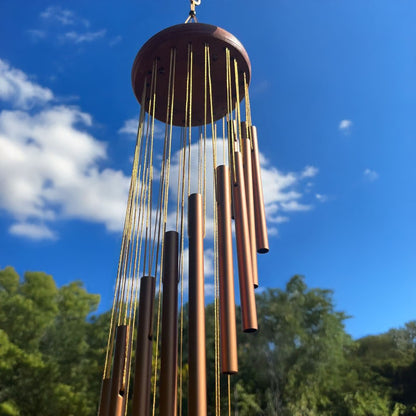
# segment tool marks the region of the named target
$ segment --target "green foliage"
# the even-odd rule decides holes
[[[13,268],[8,267],[0,272],[0,415],[32,416],[36,415],[49,416],[82,416],[93,415],[96,411],[108,324],[108,315],[103,315],[97,318],[91,318],[90,314],[97,308],[99,296],[87,293],[80,282],[75,282],[58,289],[52,277],[42,272],[26,272],[22,282]]]
[[[331,291],[307,288],[303,276],[294,276],[287,284],[285,289],[268,289],[257,296],[259,331],[254,334],[243,334],[238,326],[239,374],[231,377],[230,391],[233,415],[244,416],[409,416],[416,415],[416,321],[408,322],[404,327],[391,330],[384,334],[366,337],[353,341],[345,331],[344,322],[347,316],[334,308]],[[98,305],[99,296],[87,293],[80,281],[57,288],[52,277],[42,272],[26,272],[22,280],[12,267],[0,271],[0,416],[92,416],[96,414],[109,324],[109,312],[98,316],[91,315]],[[208,415],[215,415],[215,370],[214,305],[206,305]],[[183,340],[183,416],[187,416],[188,352],[188,312],[185,304]],[[223,414],[228,414],[228,390],[227,377],[221,376],[221,408]],[[237,308],[238,320],[241,311]]]

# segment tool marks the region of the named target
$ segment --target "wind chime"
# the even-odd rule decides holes
[[[185,23],[162,30],[145,43],[136,56],[132,70],[132,88],[141,108],[111,319],[98,416],[150,415],[173,416],[185,414],[192,416],[207,415],[207,394],[204,274],[204,252],[212,241],[214,252],[216,414],[220,414],[220,372],[228,376],[228,413],[231,415],[230,376],[238,371],[235,305],[232,219],[234,219],[242,329],[246,332],[256,332],[257,320],[254,289],[258,286],[257,253],[269,252],[263,200],[256,127],[252,125],[248,89],[251,73],[250,61],[244,47],[233,35],[218,27],[197,22],[195,8],[201,1],[191,0],[191,11]],[[187,351],[188,409],[182,409],[185,370],[183,364],[184,350]],[[184,345],[184,294],[188,287],[188,345]],[[155,156],[160,140],[156,138],[162,125],[164,129],[163,149]]]

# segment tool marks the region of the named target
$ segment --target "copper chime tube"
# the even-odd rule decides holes
[[[267,253],[269,250],[269,246],[266,222],[262,183],[259,156],[257,134],[257,130],[255,126],[251,126],[252,144],[253,142],[252,155],[253,190],[255,217],[255,224],[257,248],[257,253]]]
[[[113,370],[111,382],[111,392],[109,414],[111,416],[123,416],[125,411],[126,401],[126,387],[129,374],[128,358],[130,345],[130,329],[128,325],[119,325],[116,330],[116,341],[113,362]]]
[[[163,274],[162,278],[163,286],[162,332],[161,341],[161,359],[160,382],[160,404],[159,408],[161,416],[176,416],[177,412],[177,369],[178,339],[177,331],[178,327],[178,284],[179,280],[178,267],[178,233],[175,231],[169,231],[165,233],[164,241],[163,264]]]
[[[233,267],[232,248],[231,211],[231,197],[229,168],[224,165],[216,167],[216,191],[218,219],[217,221],[218,239],[219,276],[220,296],[220,326],[221,356],[221,365],[222,373],[227,374],[233,374],[238,372],[237,343],[236,329],[235,308],[234,281]]]
[[[100,403],[99,407],[98,416],[108,416],[109,414],[110,401],[111,393],[111,378],[106,378],[102,380],[101,393]]]
[[[242,324],[244,332],[256,332],[258,327],[252,272],[251,252],[249,243],[250,239],[246,203],[246,197],[243,168],[242,157],[240,151],[234,152],[235,166],[235,171],[236,177],[233,185],[233,189],[236,238],[237,244],[238,269],[239,275],[240,297],[242,316]]]
[[[257,255],[256,230],[255,229],[255,214],[254,209],[253,188],[252,163],[251,145],[249,136],[247,134],[248,132],[246,122],[241,122],[242,140],[242,148],[243,158],[244,176],[246,195],[246,199],[248,222],[250,238],[250,243],[252,266],[253,283],[255,288],[257,288],[259,284],[258,278]]]
[[[133,395],[133,401],[132,416],[144,416],[149,415],[150,411],[151,381],[152,356],[153,320],[153,308],[155,292],[155,278],[151,276],[143,276],[141,279],[139,305],[139,310],[137,328],[137,340],[135,362],[135,373]]]
[[[206,360],[205,329],[204,277],[204,256],[203,237],[204,233],[203,222],[202,195],[195,193],[189,196],[188,201],[188,226],[189,248],[189,356],[188,414],[194,416],[207,416],[207,411]]]

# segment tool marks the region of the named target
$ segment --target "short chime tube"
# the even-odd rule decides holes
[[[258,329],[252,270],[250,244],[246,244],[250,239],[246,203],[246,197],[242,158],[240,151],[234,152],[235,166],[235,173],[236,177],[233,186],[235,225],[237,249],[239,280],[241,308],[242,314],[242,324],[244,332],[253,332]]]
[[[169,231],[165,233],[164,241],[163,262],[163,274],[162,278],[163,286],[162,330],[161,345],[160,395],[160,404],[159,408],[161,416],[176,416],[177,412],[177,371],[178,337],[177,333],[178,325],[178,284],[179,280],[178,267],[178,233],[175,231]]]
[[[102,380],[101,395],[100,403],[99,407],[98,416],[109,416],[110,399],[111,395],[111,380],[110,378],[106,378]]]
[[[255,288],[257,288],[259,284],[258,279],[257,254],[256,231],[253,192],[252,160],[251,146],[250,139],[247,134],[248,132],[246,121],[241,123],[242,139],[242,149],[243,157],[244,175],[246,195],[246,199],[248,222],[250,238],[250,243],[252,266],[253,283]]]
[[[201,194],[194,193],[190,195],[188,199],[188,225],[189,247],[189,353],[188,351],[189,359],[188,414],[194,416],[207,416],[206,359],[205,332],[204,277],[204,255],[203,238],[204,234],[203,219],[202,198]]]
[[[113,370],[111,382],[111,391],[109,415],[112,416],[124,416],[126,401],[126,392],[127,382],[129,375],[129,370],[128,372],[129,365],[128,360],[130,344],[129,337],[130,339],[130,329],[128,325],[121,325],[117,327],[116,334],[116,341],[113,361]]]
[[[269,250],[269,246],[266,222],[263,193],[258,147],[257,130],[255,126],[251,126],[251,132],[253,148],[252,149],[252,162],[253,184],[253,192],[255,216],[255,224],[257,247],[257,253],[267,253]]]
[[[155,278],[151,276],[143,276],[141,279],[137,331],[137,340],[135,362],[135,371],[133,395],[133,401],[132,416],[144,416],[148,415],[150,411],[151,381],[152,357],[153,317],[153,308],[155,292]]]
[[[218,248],[220,303],[220,330],[221,352],[221,365],[222,373],[227,374],[233,374],[238,372],[237,340],[236,331],[235,306],[234,283],[232,248],[231,207],[231,197],[229,168],[224,165],[216,167],[217,226],[218,234]]]
[[[244,332],[252,332],[257,331],[257,318],[252,271],[253,269],[251,264],[250,235],[248,227],[246,200],[246,193],[244,183],[243,162],[240,152],[234,152],[235,168],[235,173],[236,177],[233,186],[235,225],[235,232],[237,243],[238,275],[240,286],[240,295],[242,322]]]

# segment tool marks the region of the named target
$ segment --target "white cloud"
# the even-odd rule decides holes
[[[306,166],[301,173],[301,178],[310,178],[314,177],[318,174],[319,170],[319,169],[313,166]]]
[[[65,9],[59,6],[50,6],[41,13],[40,17],[46,21],[57,23],[66,26],[81,25],[86,27],[90,27],[90,23],[87,19],[81,18],[72,11],[68,9]]]
[[[119,134],[124,134],[132,136],[135,139],[137,135],[139,121],[138,118],[132,118],[124,121],[123,125],[118,131]],[[165,135],[165,125],[157,120],[155,120],[153,137],[159,139],[164,139]],[[145,126],[145,131],[147,129]]]
[[[38,104],[43,104],[53,99],[53,94],[51,90],[40,86],[34,82],[31,81],[25,73],[18,69],[13,68],[6,62],[0,59],[0,100],[7,101],[16,107],[26,109]]]
[[[52,92],[30,81],[26,74],[3,63],[0,73],[0,97],[19,108],[0,112],[0,207],[11,215],[15,222],[10,229],[13,234],[31,236],[35,238],[55,238],[52,222],[68,218],[73,218],[105,224],[108,230],[120,231],[122,227],[129,184],[129,178],[120,171],[100,167],[107,156],[106,144],[97,140],[88,131],[93,122],[91,116],[78,108],[65,105],[49,105],[53,97]],[[313,206],[304,201],[307,185],[318,172],[316,167],[308,166],[297,172],[282,172],[270,163],[264,155],[260,153],[265,206],[270,235],[277,235],[277,225],[289,221],[291,213],[310,210]],[[213,207],[212,140],[207,140],[207,205],[206,238],[212,239],[214,232]],[[170,196],[172,211],[176,208],[177,183],[180,151],[172,153]],[[227,163],[227,154],[223,155],[223,141],[220,137],[217,141],[217,164]],[[193,136],[192,155],[192,170],[197,173],[198,145]],[[48,105],[34,112],[25,111],[31,101]],[[133,133],[133,120],[127,120],[119,132]],[[194,173],[191,177],[191,193],[198,190],[198,177]],[[169,224],[175,224],[176,214],[170,210],[168,217]],[[156,134],[161,134],[162,125],[157,125]],[[134,120],[134,134],[138,122]]]
[[[60,6],[50,6],[40,14],[41,18],[48,20],[57,22],[63,25],[72,25],[76,23],[75,13],[70,10],[61,8]]]
[[[97,140],[86,131],[92,124],[91,116],[74,107],[60,105],[44,107],[36,112],[29,113],[25,110],[28,101],[36,99],[40,102],[45,102],[53,96],[51,92],[29,81],[28,77],[21,71],[8,67],[7,71],[0,71],[0,85],[7,87],[2,89],[2,98],[13,104],[20,104],[21,110],[3,110],[0,114],[0,208],[9,213],[16,222],[8,229],[12,234],[38,239],[49,239],[57,237],[49,226],[55,221],[65,218],[75,218],[105,224],[108,230],[121,231],[128,191],[129,178],[120,171],[109,169],[102,169],[98,166],[107,156],[106,144]],[[6,88],[10,85],[14,88],[12,93]],[[11,82],[11,75],[20,82]]]
[[[312,207],[311,205],[302,204],[295,200],[291,200],[291,201],[281,203],[282,210],[286,212],[301,211],[307,211],[313,208]]]
[[[118,133],[123,134],[135,135],[137,134],[138,126],[138,119],[136,119],[132,118],[132,119],[125,120],[125,121],[123,125],[118,131]]]
[[[351,120],[345,119],[343,120],[341,120],[338,127],[340,131],[344,133],[345,134],[349,134],[351,130],[353,124]]]
[[[363,173],[365,179],[371,182],[372,182],[376,181],[379,177],[379,175],[376,171],[366,168]]]
[[[11,225],[9,230],[11,234],[19,236],[28,238],[34,240],[42,240],[46,239],[53,240],[57,238],[56,234],[48,227],[46,225],[42,224],[18,223]]]
[[[268,225],[268,231],[272,236],[277,234],[276,225],[291,220],[287,215],[281,215],[281,211],[287,214],[291,212],[300,212],[312,209],[312,205],[299,202],[304,196],[307,186],[303,181],[305,178],[309,179],[317,175],[318,169],[313,166],[307,166],[300,172],[292,172],[284,173],[272,166],[266,157],[260,153],[263,189],[265,208]],[[212,162],[212,142],[210,139],[207,143],[207,183],[207,191],[208,195],[213,195],[213,191]],[[171,194],[176,195],[177,191],[177,179],[179,171],[179,151],[172,156],[171,179]],[[207,223],[206,230],[208,238],[212,238],[214,225],[213,216],[213,197],[207,198]],[[191,147],[192,161],[192,170],[197,172],[198,148],[198,144],[194,143]],[[223,163],[223,148],[222,139],[217,139],[217,158],[218,164]],[[196,174],[191,179],[191,193],[197,191],[198,187],[198,179]]]
[[[105,36],[106,32],[106,30],[103,30],[105,29],[93,32],[88,32],[80,33],[76,31],[73,31],[65,33],[61,38],[63,40],[74,42],[76,44],[84,43],[88,42],[92,42]]]

